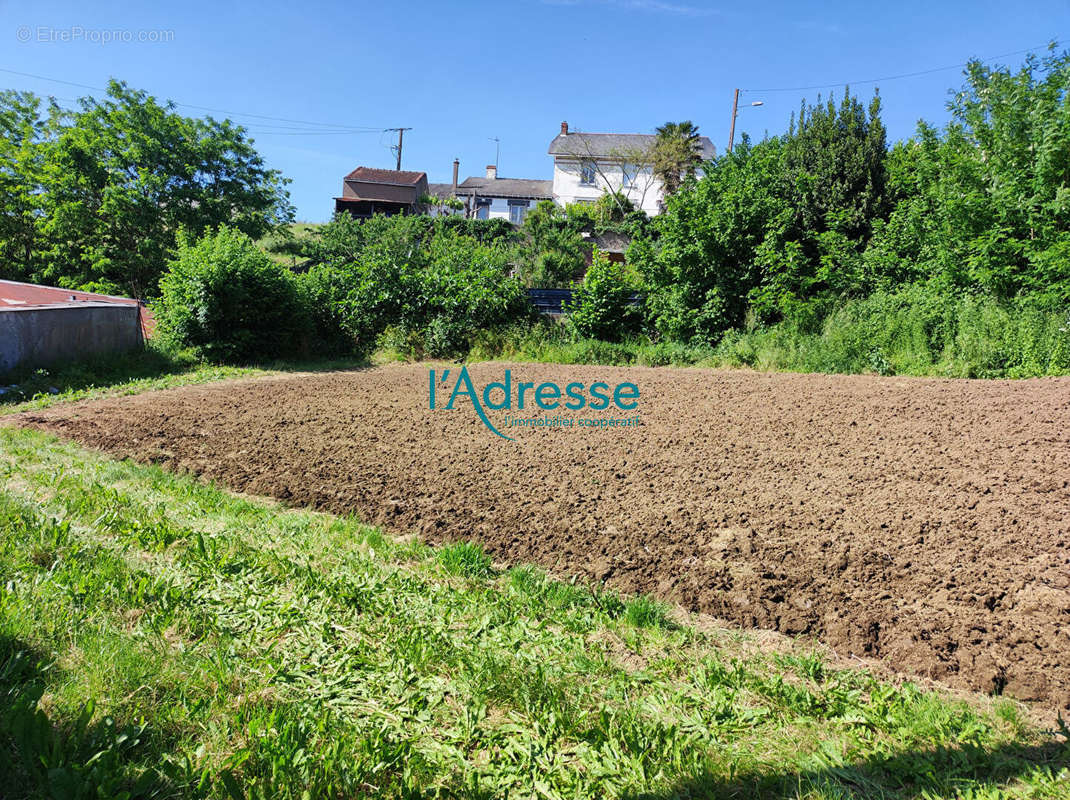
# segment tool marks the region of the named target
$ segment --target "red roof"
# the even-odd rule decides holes
[[[417,185],[422,179],[426,180],[426,173],[413,171],[402,171],[372,168],[360,166],[347,175],[344,179],[363,182],[399,185]]]
[[[55,306],[91,302],[101,302],[139,306],[140,318],[144,336],[148,338],[155,330],[155,321],[154,316],[144,303],[133,298],[114,296],[63,288],[5,280],[0,280],[0,310],[11,310],[41,306]]]

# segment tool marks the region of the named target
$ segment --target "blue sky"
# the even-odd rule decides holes
[[[727,143],[733,88],[789,91],[747,91],[741,99],[765,104],[742,112],[736,130],[756,137],[783,132],[802,98],[815,100],[819,90],[792,89],[850,81],[867,100],[875,85],[861,81],[927,70],[1036,47],[1053,38],[1070,40],[1070,3],[1042,0],[1013,6],[1003,1],[896,3],[705,2],[701,0],[551,0],[322,3],[80,3],[3,4],[0,8],[0,68],[99,87],[113,76],[166,100],[226,110],[251,129],[264,159],[291,179],[290,191],[300,219],[319,222],[329,217],[344,174],[359,164],[392,168],[394,135],[381,129],[407,125],[403,168],[427,171],[431,181],[449,181],[453,158],[461,158],[461,176],[481,174],[496,153],[492,137],[501,138],[500,175],[549,179],[553,168],[545,150],[564,119],[581,131],[647,132],[667,120],[692,119],[722,152]],[[910,136],[919,118],[942,124],[948,89],[961,84],[961,69],[879,82],[885,121],[893,139]],[[71,100],[92,91],[0,71],[0,85]],[[110,31],[162,31],[169,42],[102,41]],[[325,124],[372,130],[310,135]],[[1023,56],[1014,54],[996,60],[1017,66]],[[234,111],[298,121],[264,120]],[[207,113],[183,106],[184,114]]]

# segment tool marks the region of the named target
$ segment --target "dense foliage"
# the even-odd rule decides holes
[[[1006,346],[966,371],[987,374],[1032,374],[1068,370],[1061,354],[1067,330],[1055,327],[1070,300],[1070,53],[1029,58],[1019,72],[970,64],[966,84],[948,103],[954,119],[941,131],[921,122],[915,137],[888,150],[876,94],[867,108],[848,92],[839,101],[805,105],[787,134],[754,144],[746,141],[734,152],[705,165],[702,177],[684,184],[646,234],[634,241],[628,257],[643,275],[647,298],[647,333],[655,339],[714,346],[728,330],[765,325],[791,339],[843,328],[846,309],[865,310],[867,351],[817,368],[840,370],[845,363],[877,370],[923,370],[919,363],[886,364],[874,339],[883,327],[894,326],[907,306],[970,315],[982,307],[996,314],[1043,318],[1044,357],[1011,358]],[[946,360],[950,337],[917,341],[929,367]],[[866,305],[853,302],[876,294],[885,299]],[[940,329],[946,332],[958,326],[952,319]]]
[[[180,234],[177,255],[160,283],[161,297],[155,308],[160,334],[164,340],[181,348],[190,348],[206,359],[222,361],[250,361],[296,353],[308,346],[306,309],[295,277],[288,271],[278,269],[247,235],[224,226],[216,232],[210,232],[194,243]]]
[[[642,329],[642,314],[637,302],[638,282],[622,263],[611,261],[606,254],[596,249],[582,282],[576,285],[571,303],[566,303],[565,310],[568,314],[568,327],[578,336],[613,342],[635,335]]]
[[[266,168],[243,128],[228,121],[186,118],[144,93],[112,80],[103,99],[83,98],[78,111],[66,112],[51,104],[43,114],[41,100],[27,93],[0,92],[0,277],[153,298],[163,267],[174,252],[178,231],[231,226],[256,238],[293,215],[280,173]]]
[[[942,133],[922,124],[915,139],[895,147],[888,158],[890,181],[898,201],[886,225],[882,226],[867,259],[872,269],[894,280],[931,280],[1004,298],[1029,293],[1051,303],[1070,301],[1070,54],[1050,54],[1043,58],[1030,57],[1018,73],[971,63],[966,86],[949,103],[955,119]]]
[[[387,330],[409,349],[438,357],[466,352],[474,332],[518,319],[529,313],[519,282],[510,276],[512,226],[499,220],[488,221],[410,216],[378,217],[362,222],[341,215],[320,230],[308,253],[316,263],[302,278],[320,339],[346,350],[366,353]]]

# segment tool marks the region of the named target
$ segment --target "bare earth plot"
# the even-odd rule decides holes
[[[628,591],[644,591],[741,624],[816,635],[840,652],[881,658],[898,668],[968,688],[1070,707],[1070,380],[966,381],[522,364],[480,364],[470,369],[477,388],[501,379],[508,366],[515,381],[633,382],[641,388],[639,428],[504,429],[505,411],[489,415],[516,443],[490,434],[464,399],[456,411],[428,410],[428,368],[411,366],[201,386],[91,402],[21,415],[19,424],[47,429],[110,453],[200,474],[235,489],[337,512],[352,512],[399,532],[417,531],[429,540],[478,539],[501,561],[536,561],[559,573],[587,576]],[[590,417],[593,413],[557,410],[540,414]]]

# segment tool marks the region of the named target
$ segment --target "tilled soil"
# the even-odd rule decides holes
[[[635,383],[641,390],[638,412],[539,411],[541,417],[641,416],[639,427],[506,428],[505,416],[533,416],[529,411],[488,411],[489,419],[516,442],[492,435],[462,396],[453,412],[441,409],[453,384],[438,385],[438,410],[428,409],[428,368],[411,366],[209,385],[91,402],[21,415],[19,424],[47,429],[113,454],[193,472],[237,489],[336,512],[352,512],[397,532],[417,531],[428,540],[476,539],[501,561],[535,561],[555,571],[601,580],[625,591],[643,591],[740,624],[818,636],[841,653],[884,659],[896,668],[965,688],[1006,694],[1070,709],[1070,380],[974,381],[497,363],[470,367],[477,390],[511,370],[514,381]]]

